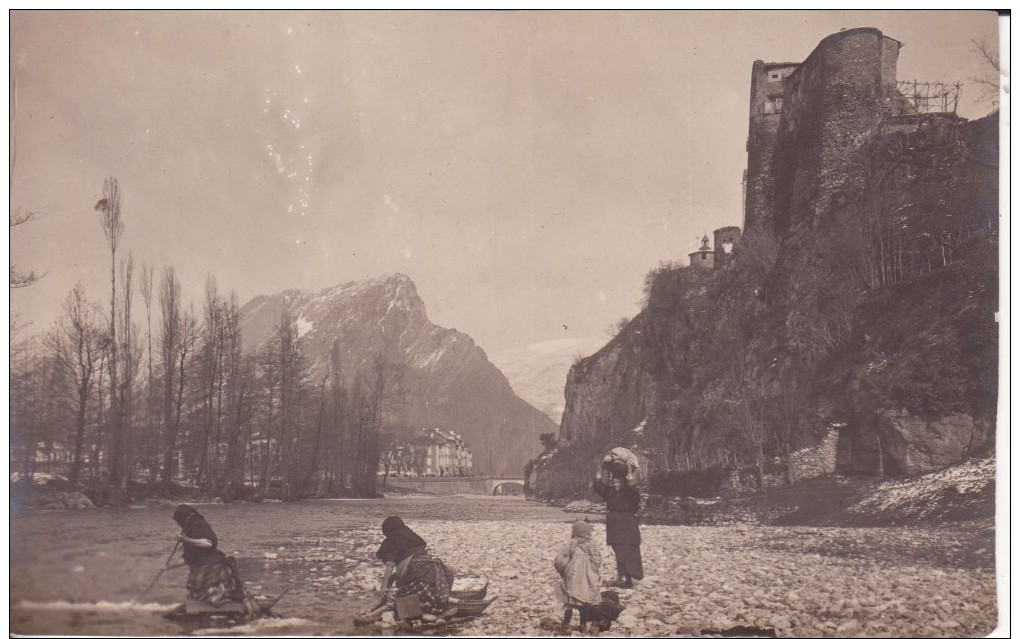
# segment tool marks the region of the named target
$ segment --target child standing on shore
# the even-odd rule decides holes
[[[563,628],[569,627],[574,608],[578,609],[580,616],[580,627],[582,631],[586,630],[591,619],[591,606],[600,602],[600,581],[599,572],[602,561],[600,549],[593,543],[591,526],[586,521],[577,521],[572,526],[570,545],[556,556],[554,566],[560,575],[560,598],[564,604]]]

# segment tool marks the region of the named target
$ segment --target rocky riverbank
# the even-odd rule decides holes
[[[643,495],[641,516],[649,523],[712,526],[740,524],[764,525],[863,526],[928,525],[993,518],[995,513],[996,464],[994,458],[973,458],[936,472],[904,478],[880,479],[872,477],[831,475],[770,488],[764,493],[712,499],[658,495]],[[565,499],[550,503],[574,514],[600,514],[605,512],[604,502]]]
[[[798,528],[746,526],[710,527],[642,526],[646,578],[634,591],[619,590],[626,609],[608,634],[625,636],[678,635],[695,636],[740,625],[774,630],[778,636],[983,636],[996,626],[994,536],[990,522],[974,522],[941,528]],[[549,634],[542,621],[561,618],[554,599],[555,577],[551,559],[569,539],[569,525],[548,523],[419,521],[410,523],[461,576],[490,580],[489,593],[499,597],[484,617],[458,629],[461,634],[510,635]],[[604,547],[603,578],[612,578],[614,563],[611,549]],[[604,538],[604,525],[594,524],[596,537]]]

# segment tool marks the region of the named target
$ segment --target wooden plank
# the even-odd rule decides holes
[[[225,602],[217,606],[204,602],[190,599],[185,602],[185,612],[190,615],[213,614],[240,615],[248,614],[244,604],[237,602]]]

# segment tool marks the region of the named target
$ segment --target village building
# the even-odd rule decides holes
[[[424,429],[420,436],[395,446],[380,458],[380,472],[401,476],[424,477],[458,477],[471,476],[473,472],[472,452],[459,434],[455,432],[436,428]]]

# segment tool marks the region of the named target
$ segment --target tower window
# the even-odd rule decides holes
[[[782,75],[780,71],[774,71],[769,73],[769,81],[771,82],[778,81],[782,79]]]

